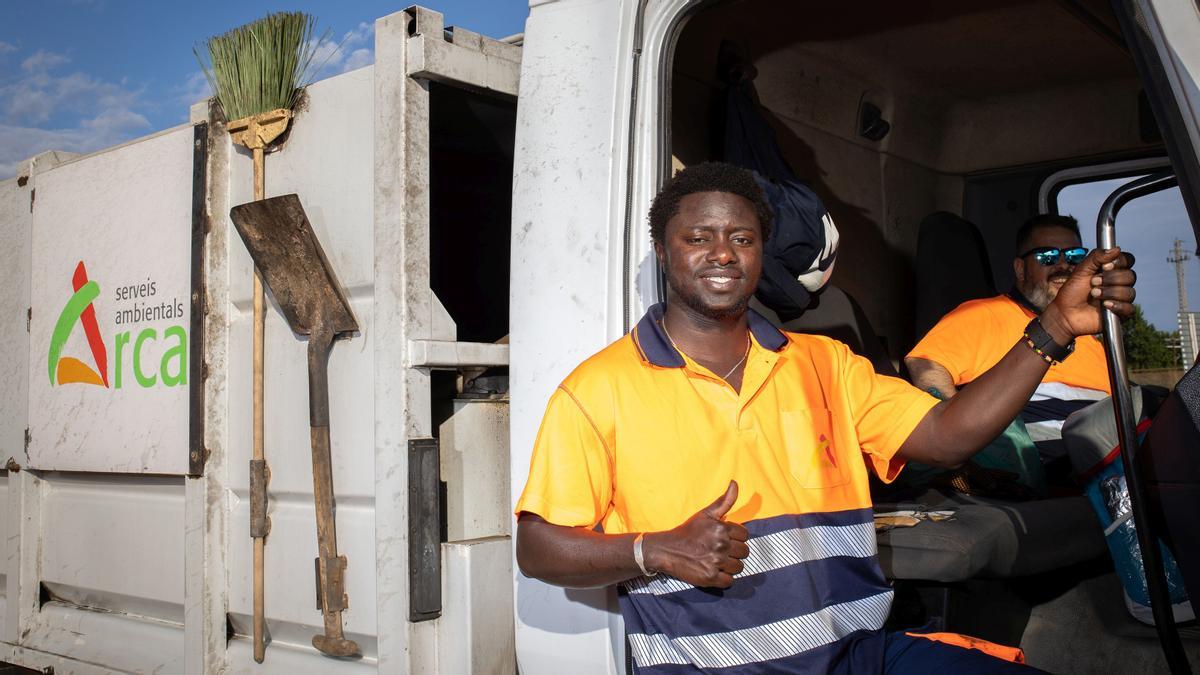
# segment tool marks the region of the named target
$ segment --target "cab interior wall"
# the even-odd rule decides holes
[[[754,89],[792,169],[823,199],[841,232],[838,266],[832,281],[858,299],[895,360],[913,344],[913,264],[919,223],[938,209],[963,214],[965,184],[972,177],[1050,163],[1077,162],[1147,151],[1155,146],[1139,135],[1138,97],[1140,86],[1128,55],[1104,28],[1115,25],[1104,3],[1015,3],[981,0],[935,6],[875,3],[836,6],[743,0],[706,6],[694,13],[681,30],[674,53],[671,86],[671,154],[683,165],[720,158],[725,86],[717,74],[721,42],[731,42],[757,70]],[[892,129],[881,141],[870,141],[856,132],[861,101],[877,105]],[[999,244],[1011,238],[1007,220],[996,225],[1005,232],[988,240]],[[986,233],[991,224],[985,219],[975,222]],[[1081,6],[1095,23],[1078,18]]]

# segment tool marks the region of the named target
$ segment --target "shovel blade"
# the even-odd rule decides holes
[[[325,328],[334,335],[359,330],[347,298],[317,238],[296,193],[237,205],[231,209],[230,216],[264,281],[279,305],[292,330],[298,334],[309,335],[315,327]]]

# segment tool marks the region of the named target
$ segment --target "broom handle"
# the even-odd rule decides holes
[[[255,267],[254,282],[253,310],[253,447],[254,459],[264,459],[263,431],[264,353],[265,329],[264,290],[259,271]],[[257,201],[265,198],[264,159],[263,148],[257,146],[253,151],[254,199]]]
[[[253,375],[252,398],[253,460],[264,460],[264,354],[265,332],[264,293],[261,277],[256,267],[254,275],[253,312]],[[263,663],[265,656],[265,603],[264,578],[265,536],[254,538],[253,567],[253,641],[254,661]],[[264,151],[261,146],[252,149],[253,161],[254,200],[265,199]]]

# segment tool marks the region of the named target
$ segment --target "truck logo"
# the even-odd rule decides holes
[[[119,390],[123,388],[123,373],[131,370],[136,384],[142,388],[161,386],[173,387],[187,384],[187,334],[183,325],[171,325],[161,330],[152,326],[120,330],[112,337],[115,348],[112,382],[110,386],[108,351],[99,329],[94,302],[100,295],[100,286],[89,278],[84,262],[79,261],[72,279],[74,293],[66,303],[54,327],[49,345],[48,373],[51,386],[73,383],[95,385]],[[127,326],[184,317],[185,306],[176,298],[154,304],[152,299],[157,293],[157,282],[148,278],[144,283],[116,288],[114,296],[119,308],[113,312],[113,322],[123,329]],[[62,356],[63,349],[76,326],[81,323],[92,355],[93,366],[71,356]],[[120,307],[121,303],[132,303],[132,306]]]
[[[64,307],[56,323],[50,340],[48,362],[50,385],[77,383],[109,387],[107,356],[106,346],[100,334],[93,303],[100,293],[99,285],[94,281],[89,280],[84,263],[80,260],[72,278],[73,294]],[[94,369],[77,359],[69,356],[61,356],[61,352],[76,324],[81,322],[93,357]]]

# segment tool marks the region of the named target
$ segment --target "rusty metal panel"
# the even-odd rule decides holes
[[[200,123],[193,126],[191,266],[191,301],[190,324],[191,334],[189,364],[189,429],[188,474],[193,475],[202,475],[207,457],[204,445],[204,418],[205,414],[204,389],[205,356],[204,351],[205,295],[205,246],[208,224],[206,208],[207,199],[208,123]]]

